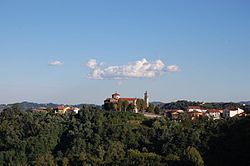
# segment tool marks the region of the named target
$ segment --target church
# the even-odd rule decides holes
[[[129,103],[127,104],[132,104],[134,109],[133,111],[136,113],[138,113],[137,104],[137,102],[138,98],[122,98],[119,93],[115,92],[116,93],[112,94],[111,98],[108,98],[104,100],[104,104],[108,104],[113,103],[117,104],[121,101],[126,101]],[[143,99],[146,104],[146,107],[150,106],[149,105],[149,97],[147,91],[144,94],[144,99]]]

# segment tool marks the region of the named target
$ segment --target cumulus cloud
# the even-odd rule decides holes
[[[168,67],[167,65],[167,70],[170,72],[175,72],[179,71],[179,67],[176,65],[169,65]]]
[[[87,67],[91,69],[91,73],[88,76],[88,78],[93,79],[118,79],[139,78],[151,78],[162,75],[167,72],[174,72],[179,71],[178,66],[174,65],[166,66],[165,65],[161,60],[157,60],[150,62],[143,58],[143,59],[123,65],[118,66],[118,65],[102,67],[95,59],[90,59],[86,64]]]
[[[86,66],[92,69],[95,69],[97,66],[98,65],[96,60],[94,59],[90,59],[86,64]]]
[[[52,66],[59,66],[63,65],[63,62],[59,61],[60,60],[57,60],[49,62],[49,65]]]

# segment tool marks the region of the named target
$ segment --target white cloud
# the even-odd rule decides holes
[[[49,65],[52,66],[59,66],[63,65],[63,62],[56,60],[54,61],[49,62]]]
[[[90,59],[86,64],[86,66],[92,69],[96,68],[97,66],[98,65],[96,60],[94,59]]]
[[[175,72],[179,71],[179,67],[176,65],[169,65],[171,66],[167,66],[167,70],[170,72]]]
[[[161,60],[158,60],[150,62],[143,58],[143,59],[133,62],[127,63],[129,64],[119,66],[115,65],[113,66],[101,67],[100,62],[99,65],[95,59],[90,59],[86,64],[86,66],[92,70],[90,74],[89,73],[88,78],[93,79],[118,79],[139,78],[150,78],[162,75],[167,72],[174,72],[179,71],[178,66],[174,65],[166,66],[165,65]]]

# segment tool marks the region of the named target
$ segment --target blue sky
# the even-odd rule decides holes
[[[151,101],[161,101],[168,102],[182,99],[200,101],[233,101],[250,100],[250,2],[246,0],[212,0],[208,1],[192,0],[130,0],[122,1],[112,0],[70,1],[66,0],[18,1],[0,0],[0,7],[0,103],[9,103],[25,101],[30,101],[44,103],[50,102],[74,104],[79,103],[92,103],[101,104],[105,98],[110,96],[112,92],[119,91],[123,97],[142,97],[144,91],[148,90]],[[145,75],[133,76],[120,73],[118,79],[113,76],[128,67],[142,61],[144,59],[148,60],[146,64],[151,65]],[[97,61],[99,70],[104,73],[99,80],[88,77],[96,70],[85,65],[91,59]],[[165,67],[155,71],[156,60],[161,60]],[[167,71],[167,66],[174,65],[179,69],[175,72]],[[118,69],[111,74],[106,71],[114,66]],[[48,65],[53,61],[58,61],[57,65]],[[137,74],[143,74],[144,70],[139,69]],[[149,72],[154,72],[149,77]]]

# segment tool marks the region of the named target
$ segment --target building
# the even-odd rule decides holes
[[[188,108],[188,112],[198,111],[199,112],[205,113],[207,110],[199,106],[189,106]]]
[[[146,104],[147,109],[149,106],[149,97],[147,91],[144,93],[144,100]]]
[[[244,110],[239,108],[235,109],[230,109],[226,108],[225,110],[224,108],[223,115],[224,118],[233,117],[240,114],[244,113]]]
[[[108,98],[104,100],[104,105],[111,104],[111,103],[119,105],[117,104],[120,102],[127,101],[128,105],[132,106],[134,112],[137,113],[138,113],[137,104],[137,102],[138,98],[122,98],[119,93],[115,92],[115,93],[111,95],[111,98]],[[150,106],[149,105],[149,99],[147,91],[144,94],[144,100],[146,104],[146,107]]]
[[[203,117],[204,115],[204,113],[196,110],[191,111],[187,112],[189,118],[192,120]]]
[[[178,121],[181,120],[181,116],[183,115],[184,111],[180,109],[175,109],[171,110],[166,110],[165,112],[165,116],[171,119],[172,120]]]
[[[63,114],[68,113],[78,113],[80,109],[76,107],[72,107],[61,105],[55,108],[54,109],[55,113]]]
[[[217,109],[209,109],[211,110],[207,110],[206,115],[207,116],[215,120],[216,119],[220,119],[223,113],[223,110]]]

